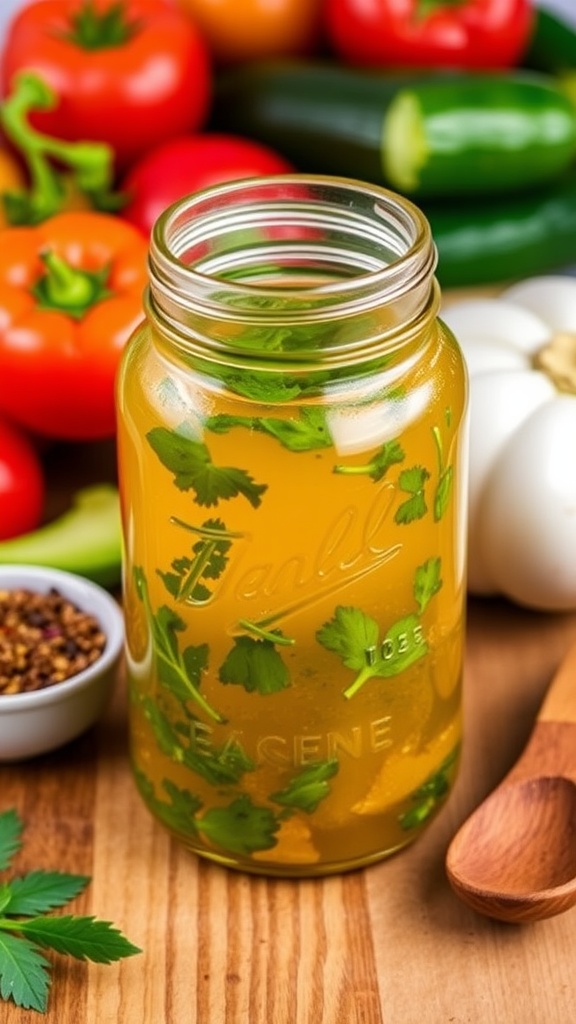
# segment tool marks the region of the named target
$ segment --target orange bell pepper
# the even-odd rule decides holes
[[[147,281],[147,241],[136,228],[111,214],[94,211],[62,212],[34,226],[5,228],[0,234],[0,413],[39,435],[64,440],[94,440],[115,435],[114,381],[124,343],[144,316],[142,297]]]

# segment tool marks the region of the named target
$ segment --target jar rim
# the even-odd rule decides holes
[[[283,311],[295,312],[303,301],[320,301],[334,313],[334,307],[350,303],[371,304],[371,298],[389,302],[433,276],[437,261],[437,254],[427,217],[411,200],[384,187],[351,178],[295,173],[224,182],[181,198],[166,208],[157,219],[152,230],[149,260],[151,287],[155,299],[170,292],[172,298],[204,307],[213,303],[215,286],[222,289],[234,304],[234,317],[240,312],[235,302],[262,294],[282,301]],[[382,244],[394,242],[406,250],[394,253],[394,259],[377,268],[343,278],[288,288],[267,283],[233,280],[208,273],[182,260],[182,251],[189,251],[191,243],[202,245],[210,230],[221,229],[233,203],[247,216],[254,217],[256,204],[248,209],[245,204],[251,195],[263,211],[267,197],[273,198],[277,193],[276,214],[279,207],[294,208],[294,204],[315,196],[318,204],[320,194],[325,193],[325,203],[329,193],[348,197],[348,207],[344,204],[344,215],[350,215],[354,198],[361,196],[372,219],[371,241]],[[267,319],[267,312],[275,312],[258,309],[259,319]],[[390,234],[390,225],[397,231],[393,238]],[[364,215],[362,224],[369,225]]]

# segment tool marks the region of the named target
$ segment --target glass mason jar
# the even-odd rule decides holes
[[[152,813],[193,851],[224,865],[262,874],[301,876],[335,873],[374,862],[414,840],[443,804],[457,772],[460,743],[465,581],[466,379],[458,343],[438,318],[439,294],[434,275],[436,255],[427,220],[409,201],[385,190],[352,180],[297,175],[224,184],[183,199],[160,215],[151,242],[147,318],[125,350],[118,386],[118,436],[125,550],[124,580],[132,762],[139,790]]]

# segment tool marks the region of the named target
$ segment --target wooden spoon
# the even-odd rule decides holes
[[[446,858],[446,870],[452,888],[465,903],[486,916],[509,922],[535,921],[562,913],[576,904],[576,644],[564,659],[552,682],[539,712],[533,731],[520,758],[498,786],[462,825],[450,844]]]

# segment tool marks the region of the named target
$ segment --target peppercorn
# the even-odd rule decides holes
[[[68,679],[94,663],[101,655],[105,647],[106,637],[96,617],[81,610],[54,588],[43,594],[22,588],[11,590],[0,590],[0,696],[42,689]]]

